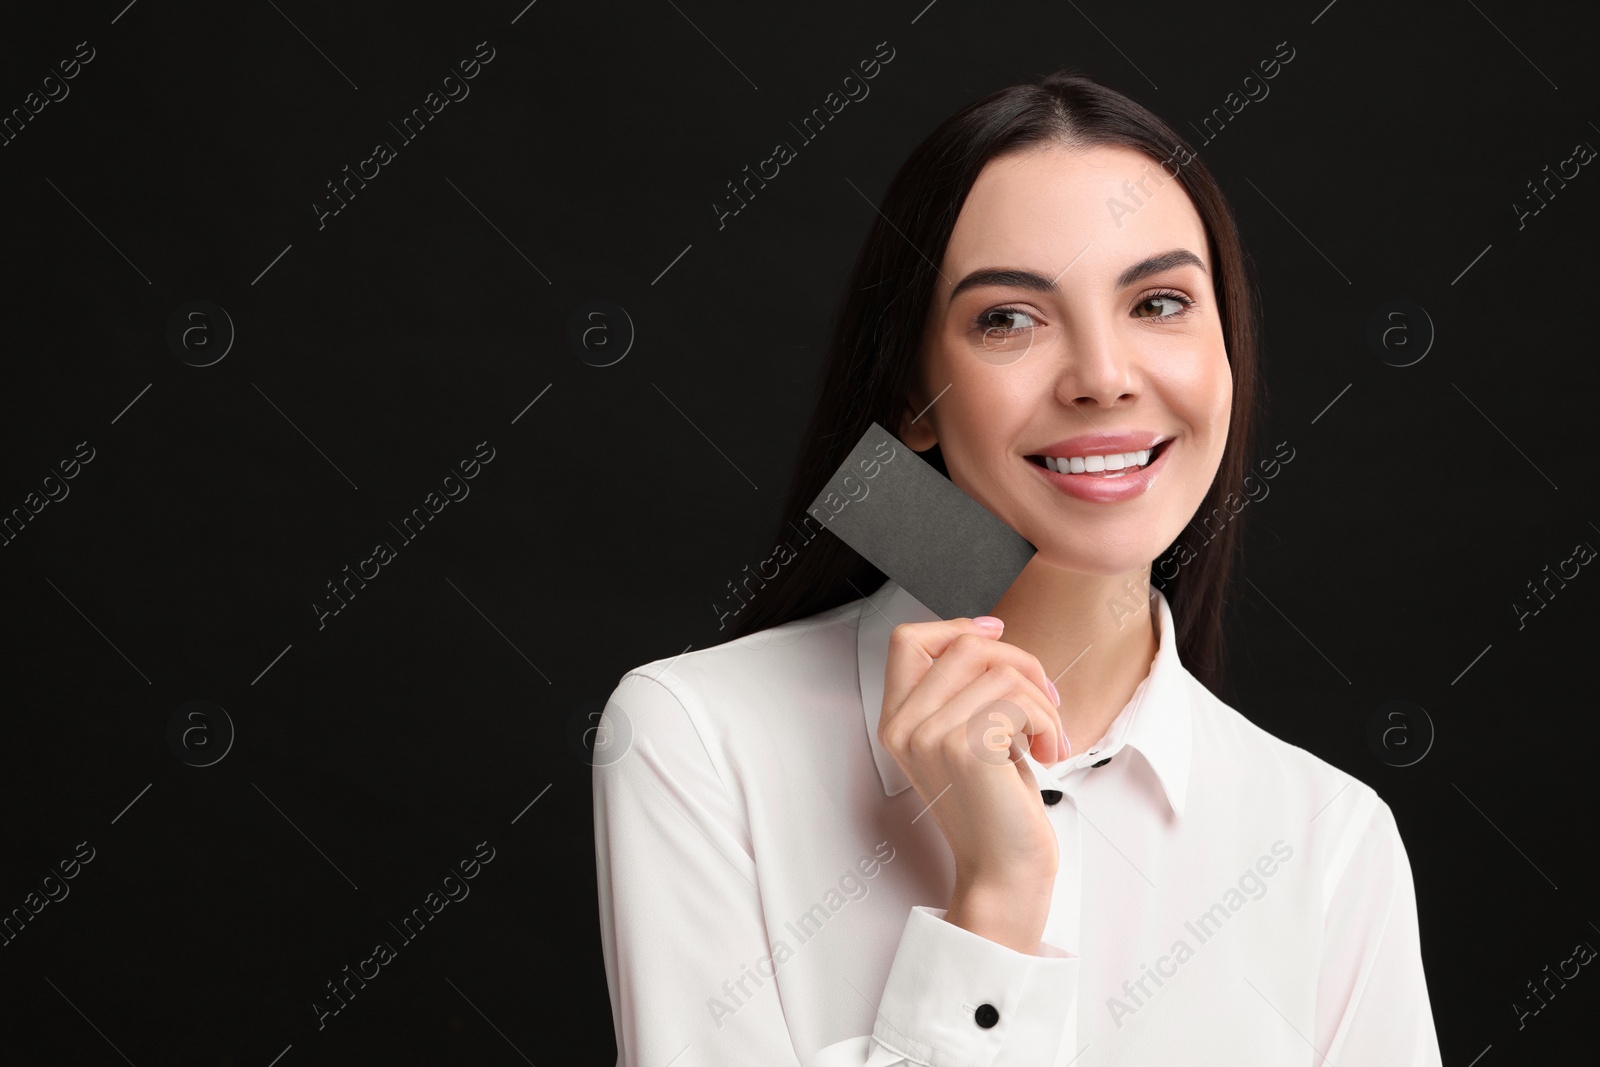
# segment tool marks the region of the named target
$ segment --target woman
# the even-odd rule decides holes
[[[896,174],[854,269],[788,512],[798,518],[873,421],[887,428],[1038,549],[988,618],[942,620],[828,533],[779,551],[777,573],[746,580],[733,640],[638,667],[619,681],[601,731],[613,747],[593,772],[600,914],[620,1065],[857,1065],[1440,1064],[1421,960],[1411,869],[1391,811],[1369,786],[1258,728],[1212,693],[1222,682],[1220,615],[1240,526],[1228,503],[1242,496],[1258,412],[1254,308],[1235,224],[1215,181],[1173,130],[1130,99],[1070,71],[971,103],[932,132]],[[1167,556],[1193,519],[1220,526],[1200,551]]]

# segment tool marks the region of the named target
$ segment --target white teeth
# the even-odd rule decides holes
[[[1054,472],[1078,474],[1112,471],[1145,466],[1148,462],[1153,449],[1144,449],[1133,452],[1065,458],[1043,457],[1044,465]]]

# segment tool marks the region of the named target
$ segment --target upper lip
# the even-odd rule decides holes
[[[1031,455],[1067,458],[1114,453],[1135,452],[1153,447],[1170,439],[1171,435],[1150,431],[1135,430],[1115,433],[1098,433],[1081,435],[1056,442]]]

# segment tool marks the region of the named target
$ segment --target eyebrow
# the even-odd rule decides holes
[[[1036,292],[1057,294],[1061,291],[1052,279],[1031,270],[1015,269],[983,268],[970,273],[954,286],[946,303],[951,302],[965,290],[982,286],[997,286],[1014,287]],[[1180,266],[1194,266],[1205,272],[1204,264],[1197,255],[1186,249],[1174,249],[1147,258],[1126,268],[1115,280],[1114,288],[1124,288],[1154,274]]]

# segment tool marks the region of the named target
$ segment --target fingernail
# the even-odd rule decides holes
[[[1047,681],[1048,690],[1057,708],[1061,705],[1061,700],[1056,687],[1053,682]]]
[[[973,622],[977,625],[985,629],[996,630],[1002,629],[1004,625],[1003,620],[997,617],[987,615],[973,618]]]

